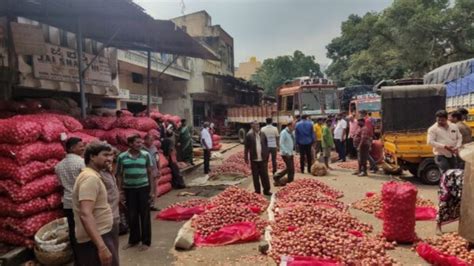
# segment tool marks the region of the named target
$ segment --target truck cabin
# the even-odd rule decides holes
[[[313,119],[321,117],[325,117],[331,114],[336,114],[340,112],[339,101],[337,93],[337,88],[331,80],[320,78],[301,78],[287,83],[280,87],[278,89],[277,93],[278,97],[277,101],[279,117],[283,120],[287,120],[297,115],[307,114]]]
[[[372,113],[372,117],[377,118],[375,119],[380,119],[381,115],[380,116],[381,108],[381,100],[380,96],[376,95],[361,95],[354,97],[350,104],[349,110],[351,114],[356,115],[354,116],[358,117],[360,111],[364,110],[370,113]]]

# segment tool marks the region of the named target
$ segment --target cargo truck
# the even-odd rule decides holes
[[[277,104],[263,104],[260,106],[237,107],[228,109],[228,122],[238,133],[239,141],[243,143],[245,135],[250,128],[251,121],[257,121],[263,125],[267,117],[271,117],[280,130],[284,128],[289,122],[293,121],[295,116],[304,114],[309,115],[312,119],[316,119],[320,117],[326,117],[331,114],[336,114],[340,112],[340,106],[336,87],[331,80],[321,78],[301,77],[285,83],[278,88],[276,94]]]

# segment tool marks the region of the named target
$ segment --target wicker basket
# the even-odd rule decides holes
[[[48,245],[48,246],[61,244],[69,241],[68,228],[67,218],[60,218],[55,220],[54,220],[40,228],[35,235],[35,243],[38,245]],[[52,237],[54,238],[46,240],[45,238],[49,238]]]
[[[62,251],[54,252],[49,252],[43,251],[35,247],[34,250],[36,258],[42,265],[62,265],[66,264],[71,261],[73,257],[72,255],[72,251],[71,249],[67,249]]]

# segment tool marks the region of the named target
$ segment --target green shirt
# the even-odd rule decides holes
[[[128,151],[122,153],[118,156],[117,169],[118,174],[123,176],[123,188],[139,188],[149,186],[148,175],[147,169],[151,166],[150,155],[145,151],[140,151],[140,153],[137,157],[133,157]]]
[[[322,131],[322,148],[331,148],[334,146],[334,142],[332,134],[330,128],[326,127],[328,126],[323,126]]]

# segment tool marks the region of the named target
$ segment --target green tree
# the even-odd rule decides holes
[[[320,65],[315,62],[315,57],[306,55],[300,51],[296,50],[290,57],[289,55],[281,56],[264,60],[263,64],[251,78],[252,82],[264,88],[267,95],[275,95],[276,88],[281,85],[286,81],[301,76],[308,76],[311,70],[317,76],[322,76],[322,72],[320,70]]]
[[[383,79],[394,79],[406,77],[423,77],[424,74],[441,65],[454,61],[470,58],[474,56],[474,0],[457,0],[451,8],[448,0],[395,0],[392,5],[379,13],[369,13],[362,17],[351,15],[341,26],[341,36],[334,39],[327,46],[327,56],[333,60],[326,73],[340,85],[365,84],[373,84]]]

